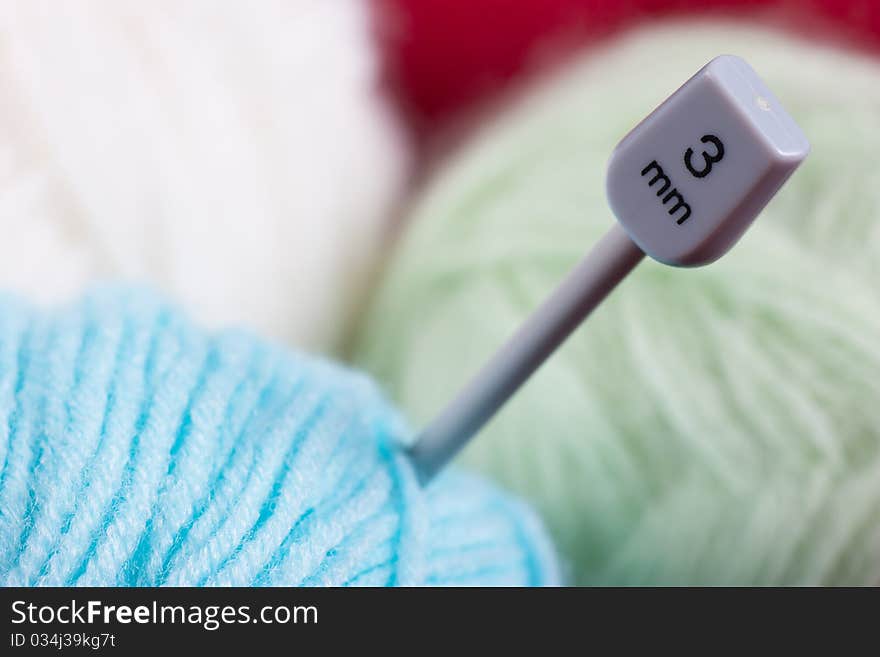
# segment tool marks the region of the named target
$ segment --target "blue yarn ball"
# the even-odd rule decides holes
[[[5,585],[545,585],[559,582],[557,564],[542,528],[529,509],[480,480],[450,472],[426,490],[419,487],[409,462],[396,447],[407,429],[367,377],[322,360],[290,352],[235,330],[208,335],[148,292],[107,288],[94,291],[76,305],[47,312],[12,298],[0,298],[0,580]]]

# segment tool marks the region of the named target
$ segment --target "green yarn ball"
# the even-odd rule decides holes
[[[372,371],[418,423],[431,418],[502,343],[613,222],[604,194],[605,163],[617,140],[710,58],[725,51],[743,56],[759,72],[811,139],[813,153],[738,245],[719,262],[699,270],[677,270],[649,261],[641,265],[469,446],[461,458],[537,504],[571,566],[573,582],[585,584],[873,584],[880,579],[880,67],[874,62],[750,28],[689,23],[634,33],[602,52],[593,52],[520,98],[437,175],[416,207],[360,335],[355,360]]]

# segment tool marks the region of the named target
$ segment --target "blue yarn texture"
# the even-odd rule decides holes
[[[419,487],[409,463],[397,447],[407,428],[368,378],[341,366],[292,352],[234,329],[208,335],[153,294],[140,290],[101,287],[74,305],[47,312],[10,297],[0,298],[0,578],[3,585],[550,585],[559,583],[557,561],[540,524],[525,506],[476,478],[450,471],[425,490]]]

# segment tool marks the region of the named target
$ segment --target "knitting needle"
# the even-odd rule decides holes
[[[464,388],[424,429],[408,452],[422,484],[429,482],[646,255],[673,266],[693,266],[711,263],[729,250],[809,152],[809,143],[797,125],[749,65],[738,57],[726,55],[713,59],[632,130],[616,147],[608,164],[606,185],[609,203],[619,223],[614,225],[542,305],[537,309]]]
[[[439,415],[425,427],[410,452],[421,482],[427,482],[468,442],[549,356],[601,302],[616,285],[640,262],[644,254],[617,223],[606,234],[551,295],[526,321]]]

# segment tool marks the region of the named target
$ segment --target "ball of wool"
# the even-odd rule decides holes
[[[604,165],[617,140],[704,63],[722,51],[738,54],[749,60],[808,134],[814,151],[737,247],[720,262],[699,270],[678,270],[649,261],[638,268],[465,451],[463,459],[533,500],[583,584],[869,584],[880,580],[880,300],[877,283],[880,272],[880,67],[876,62],[822,49],[766,31],[688,23],[638,32],[580,62],[522,98],[439,173],[419,203],[359,339],[357,361],[378,376],[415,421],[429,419],[520,324],[614,221],[604,198]]]
[[[99,0],[76,3],[4,3],[0,16],[4,55],[0,63],[0,228],[0,286],[46,301],[72,299],[93,279],[123,278],[149,281],[185,305],[200,320],[215,325],[237,322],[301,345],[329,349],[341,339],[380,246],[405,175],[407,154],[401,129],[377,87],[379,74],[365,0],[274,0],[253,5],[226,1],[152,2]]]
[[[5,296],[0,301],[0,581],[4,585],[521,585],[558,583],[556,561],[539,523],[525,507],[478,479],[451,472],[426,491],[417,485],[410,463],[398,448],[404,425],[366,376],[262,342],[239,330],[207,335],[149,293],[104,288],[87,296],[80,304],[54,311],[42,311]]]

